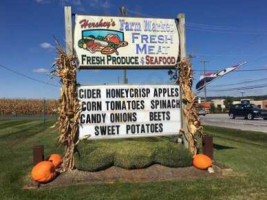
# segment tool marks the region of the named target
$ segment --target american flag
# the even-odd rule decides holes
[[[200,76],[199,82],[196,85],[196,89],[197,91],[201,91],[205,86],[215,79],[223,76],[230,72],[234,71],[235,70],[241,66],[247,63],[248,62],[246,62],[230,67],[229,67],[215,73],[206,73]]]

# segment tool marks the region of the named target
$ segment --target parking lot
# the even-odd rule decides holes
[[[267,120],[262,120],[264,119],[259,118],[252,120],[246,120],[242,117],[238,117],[235,119],[230,119],[228,115],[229,114],[208,114],[205,116],[200,116],[201,121],[203,125],[209,125],[221,127],[237,129],[243,130],[258,131],[262,132],[267,133]]]

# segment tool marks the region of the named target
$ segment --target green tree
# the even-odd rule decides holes
[[[222,113],[222,109],[221,105],[218,105],[216,109],[216,112],[221,113]]]
[[[233,102],[233,98],[232,97],[228,97],[224,100],[225,110],[226,112],[229,111],[230,107],[231,106]]]
[[[211,103],[210,108],[210,113],[215,113],[216,109],[214,103]]]

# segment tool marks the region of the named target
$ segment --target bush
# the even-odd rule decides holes
[[[113,165],[113,161],[114,153],[105,151],[105,149],[101,149],[101,148],[94,150],[90,153],[85,150],[89,150],[85,148],[84,149],[78,156],[76,153],[76,164],[78,167],[78,169],[86,171],[96,171],[107,168]]]
[[[165,166],[172,167],[183,167],[190,166],[192,163],[192,157],[191,153],[180,144],[174,144],[176,143],[168,144],[167,143],[163,145],[159,145],[157,149],[156,148],[155,158],[155,162],[161,164]],[[165,145],[169,145],[167,149]]]
[[[192,161],[192,156],[188,150],[184,148],[181,144],[174,143],[170,141],[170,138],[158,137],[160,138],[144,138],[132,139],[100,141],[81,141],[78,147],[79,153],[75,153],[75,164],[77,168],[81,170],[92,171],[96,171],[107,168],[114,165],[122,168],[129,169],[144,168],[156,163],[171,167],[181,167],[190,166]]]

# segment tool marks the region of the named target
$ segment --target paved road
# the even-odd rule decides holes
[[[200,117],[202,124],[206,125],[210,125],[214,126],[230,128],[237,129],[254,131],[258,131],[267,133],[267,120],[259,119],[250,120],[246,120],[243,118],[229,119],[228,114],[208,114],[208,115]]]

